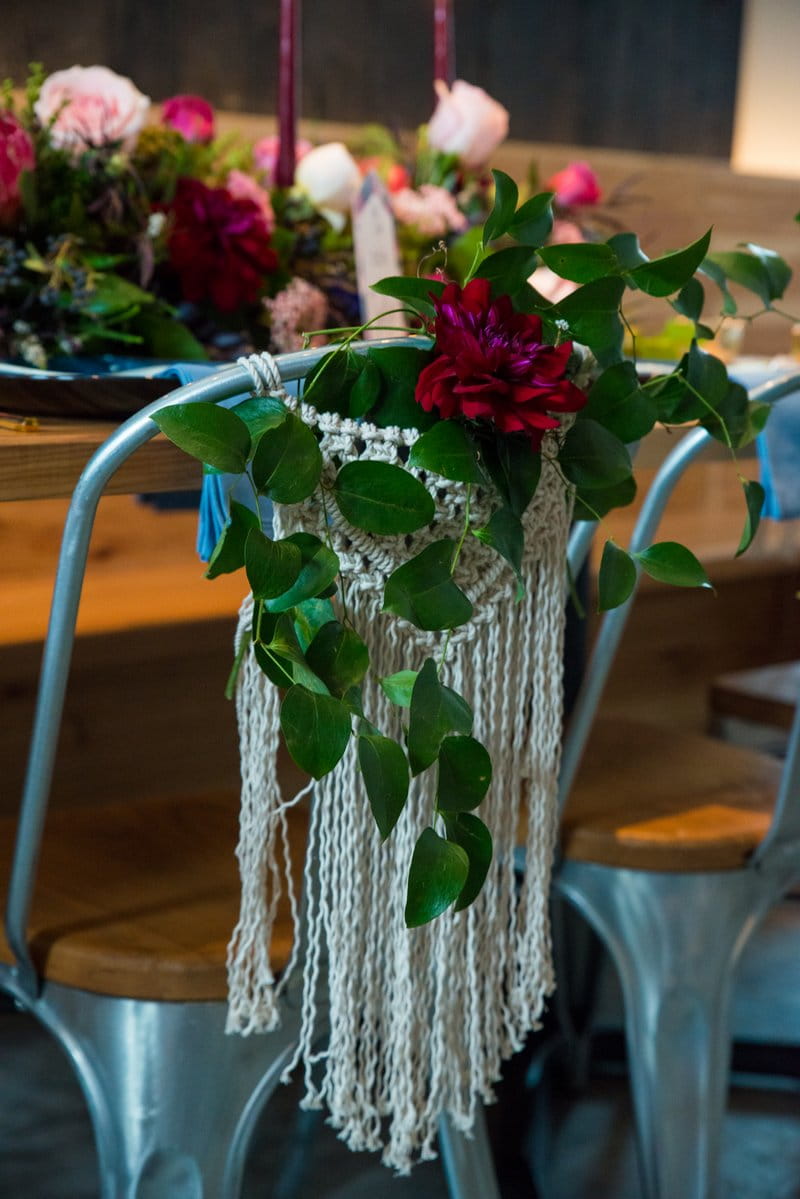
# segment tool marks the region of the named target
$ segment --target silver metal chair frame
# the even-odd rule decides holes
[[[625,1008],[625,1024],[643,1199],[715,1199],[719,1194],[719,1150],[726,1101],[730,1052],[730,998],[733,973],[741,951],[763,916],[800,874],[800,707],[793,726],[774,816],[768,835],[747,865],[739,870],[693,873],[642,871],[564,860],[556,877],[556,888],[582,913],[608,948],[620,974]],[[569,796],[608,674],[633,603],[633,596],[625,605],[605,615],[566,738],[560,783],[562,806]],[[639,551],[651,542],[675,484],[710,440],[704,429],[687,432],[659,469],[637,521],[630,548]],[[797,374],[757,388],[751,398],[770,403],[800,388]],[[587,551],[590,533],[578,526],[570,546],[571,565],[577,570]]]
[[[82,584],[96,508],[109,479],[128,457],[158,432],[150,415],[176,402],[220,402],[253,389],[247,370],[233,365],[206,379],[179,388],[145,408],[121,425],[88,462],[75,488],[65,524],[44,651],[35,718],[5,914],[5,929],[16,962],[0,965],[0,986],[47,1028],[67,1053],[83,1090],[96,1138],[102,1199],[238,1199],[247,1149],[258,1115],[273,1092],[295,1046],[299,1025],[298,987],[287,987],[284,1022],[278,1032],[249,1039],[224,1034],[225,1004],[143,1001],[99,995],[39,979],[31,957],[26,933],[66,691]],[[482,1117],[471,1140],[466,1139],[443,1118],[441,1133],[443,1155],[452,1199],[500,1199]],[[285,355],[277,361],[284,381],[302,379],[327,349]],[[411,339],[391,339],[390,345],[421,344]]]

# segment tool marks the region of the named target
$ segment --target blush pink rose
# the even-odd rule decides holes
[[[214,136],[214,109],[203,97],[191,94],[179,94],[164,101],[162,108],[162,123],[180,133],[188,143],[208,143]]]
[[[256,169],[264,173],[267,186],[274,186],[279,149],[279,139],[277,135],[268,135],[256,142],[253,147],[253,159]],[[302,138],[295,143],[295,162],[299,163],[312,148],[312,143]]]
[[[15,116],[7,111],[0,111],[0,226],[9,225],[18,214],[21,204],[19,185],[22,171],[34,169],[35,163],[34,147],[30,137]]]
[[[74,67],[51,74],[44,82],[34,108],[39,124],[46,125],[54,119],[50,135],[54,146],[80,150],[116,143],[132,144],[143,125],[150,103],[149,98],[138,91],[130,79],[101,66]]]
[[[407,187],[391,195],[391,204],[396,220],[402,224],[415,226],[422,236],[441,236],[451,232],[463,232],[468,224],[466,216],[459,210],[451,193],[445,189],[431,184],[424,184],[417,190]]]
[[[478,167],[485,164],[495,149],[508,135],[509,112],[482,89],[457,79],[450,90],[442,80],[437,80],[434,85],[439,101],[428,125],[427,135],[429,144],[436,150],[458,156],[467,167]]]
[[[555,193],[555,201],[559,206],[566,207],[596,204],[600,198],[601,192],[597,177],[589,165],[583,161],[576,161],[569,164],[550,178],[545,185],[545,189]]]
[[[230,169],[225,184],[227,190],[236,200],[249,200],[258,206],[264,218],[270,233],[275,227],[275,217],[269,194],[250,176],[237,169]]]

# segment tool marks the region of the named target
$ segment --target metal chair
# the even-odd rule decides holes
[[[170,393],[124,423],[93,456],[76,486],[65,525],[43,661],[28,769],[18,823],[0,820],[0,870],[5,860],[9,879],[4,940],[0,946],[0,986],[50,1031],[66,1052],[80,1081],[95,1132],[102,1199],[234,1199],[240,1194],[248,1144],[258,1116],[293,1053],[299,1023],[298,996],[290,983],[285,996],[285,1017],[280,1030],[256,1039],[225,1035],[225,948],[237,914],[238,877],[234,858],[236,811],[228,796],[204,796],[47,811],[82,584],[95,512],[104,487],[120,465],[158,431],[149,414],[172,402],[218,402],[251,390],[250,374],[237,365]],[[470,1141],[442,1121],[442,1153],[453,1199],[498,1199],[483,1121]],[[278,362],[284,381],[302,379],[323,350],[286,355]],[[274,957],[285,964],[291,948],[289,924],[279,922]]]
[[[562,856],[556,888],[580,911],[610,951],[621,980],[643,1199],[713,1199],[718,1193],[718,1162],[730,1056],[729,1014],[731,982],[739,953],[763,916],[800,874],[800,715],[794,719],[784,770],[771,758],[703,737],[636,722],[595,719],[596,709],[632,603],[605,615],[567,736],[562,771]],[[644,503],[630,546],[635,551],[650,543],[674,484],[709,440],[699,428],[685,435],[663,464]],[[771,402],[797,388],[797,377],[766,385],[752,395]],[[574,568],[585,554],[591,531],[579,527],[571,548]]]

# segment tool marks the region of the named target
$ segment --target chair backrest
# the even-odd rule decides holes
[[[133,453],[159,432],[151,416],[162,408],[178,403],[222,402],[253,390],[253,378],[244,366],[227,366],[205,379],[176,389],[145,407],[118,427],[87,463],[74,490],[64,527],[38,687],[36,708],[5,912],[6,935],[15,959],[18,986],[33,997],[38,990],[38,980],[27,945],[26,934],[68,680],[82,586],[96,510],[104,489],[114,474]],[[330,347],[285,354],[275,360],[283,382],[303,379]],[[353,343],[356,353],[384,345],[399,346],[420,344],[419,338],[376,339],[367,344]]]
[[[608,613],[602,619],[565,737],[560,778],[560,804],[563,809],[574,782],[601,698],[636,595],[636,589],[626,602]],[[642,504],[629,545],[631,552],[639,552],[652,542],[673,491],[685,472],[712,440],[703,428],[695,428],[685,434],[663,461]],[[761,858],[800,838],[800,804],[796,801],[800,782],[800,704],[792,727],[774,818],[768,834],[757,853]],[[578,573],[590,549],[596,525],[586,522],[575,526],[569,545],[569,565],[573,577]],[[755,388],[749,396],[752,400],[764,403],[774,403],[800,389],[800,374],[793,374]]]

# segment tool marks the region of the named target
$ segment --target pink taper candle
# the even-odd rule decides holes
[[[278,93],[278,121],[279,149],[274,181],[280,187],[289,187],[294,183],[298,81],[300,0],[281,0],[280,9]]]
[[[452,4],[452,0],[434,0],[434,80],[442,80],[449,85],[453,82],[454,70]]]

